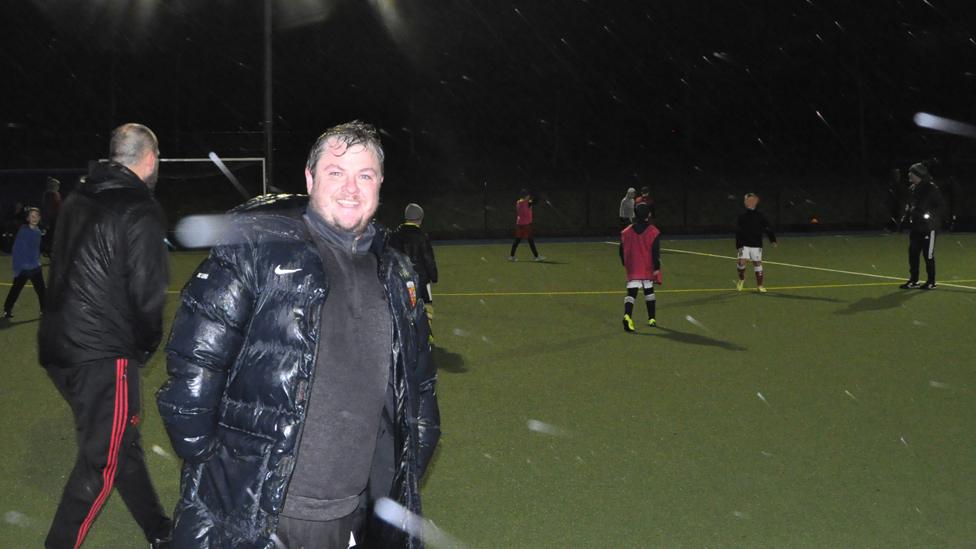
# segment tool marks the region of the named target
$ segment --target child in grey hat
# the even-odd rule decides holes
[[[409,257],[418,276],[420,285],[418,292],[423,301],[428,320],[432,323],[433,315],[431,284],[437,282],[438,278],[437,267],[432,247],[428,236],[421,228],[424,216],[424,212],[421,206],[415,203],[409,203],[406,207],[404,213],[404,222],[390,235],[388,244],[401,251]]]

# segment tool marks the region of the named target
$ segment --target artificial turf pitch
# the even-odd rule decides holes
[[[425,515],[464,547],[955,547],[976,545],[976,414],[972,411],[976,392],[976,234],[944,234],[938,240],[940,287],[934,291],[898,290],[906,271],[906,235],[784,236],[778,248],[766,248],[766,294],[758,295],[750,267],[745,292],[735,292],[732,239],[664,241],[664,286],[657,288],[659,328],[648,328],[641,300],[635,308],[636,335],[622,332],[624,277],[614,244],[539,242],[547,262],[533,263],[523,245],[519,263],[507,262],[508,244],[437,245],[441,282],[435,286],[435,341],[443,437],[423,487]],[[4,359],[0,368],[0,449],[0,548],[40,547],[76,452],[70,412],[36,362],[37,305],[33,292],[25,288],[11,321],[0,326]],[[153,393],[166,376],[162,352],[145,368],[143,440],[154,481],[167,509],[177,502],[179,469],[156,412]],[[92,529],[86,547],[141,547],[141,534],[115,493]],[[179,290],[203,255],[174,252],[172,290],[165,317],[172,320]],[[9,257],[3,257],[0,272],[9,272]]]

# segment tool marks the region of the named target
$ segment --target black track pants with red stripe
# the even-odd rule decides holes
[[[129,510],[150,541],[167,537],[171,526],[150,479],[146,466],[138,428],[140,407],[140,367],[121,358],[62,368],[50,367],[47,371],[55,385],[69,404],[74,416],[78,450],[75,464],[66,484],[45,544],[47,548],[76,548],[81,546],[88,532],[113,489],[117,488]]]

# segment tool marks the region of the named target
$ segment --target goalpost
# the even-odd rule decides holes
[[[198,164],[205,168],[209,166],[223,173],[224,177],[240,191],[242,189],[237,178],[227,165],[239,165],[243,163],[256,164],[260,166],[260,194],[268,194],[268,180],[266,167],[267,163],[265,157],[220,157],[211,151],[209,158],[159,158],[160,168],[160,177],[167,177],[163,173],[163,164]],[[103,158],[98,161],[108,161]],[[245,198],[252,198],[252,195]]]
[[[211,156],[206,158],[159,158],[160,164],[169,163],[198,163],[213,164],[227,176],[227,172],[223,170],[222,163],[225,167],[227,163],[244,162],[255,162],[260,164],[261,172],[261,194],[267,194],[267,183],[266,160],[264,157],[235,157],[221,158],[212,153]],[[227,177],[233,182],[236,180],[231,176]]]
[[[222,214],[258,195],[267,194],[269,188],[266,158],[260,157],[219,157],[212,152],[208,158],[160,158],[159,177],[153,194],[163,210],[170,228],[187,216],[206,214]],[[29,168],[0,170],[0,206],[12,213],[14,203],[39,204],[46,177],[53,176],[61,181],[61,194],[65,199],[79,187],[90,167],[86,168]],[[13,238],[12,230],[0,230],[0,249]]]
[[[212,152],[210,157],[196,158],[160,158],[159,178],[154,194],[171,224],[189,215],[224,213],[255,196],[268,193],[268,177],[265,157],[219,157]]]

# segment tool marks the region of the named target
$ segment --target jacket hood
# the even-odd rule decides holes
[[[128,188],[136,190],[143,190],[148,194],[149,190],[147,185],[132,171],[123,165],[112,161],[101,161],[92,166],[81,190],[88,194],[94,194],[106,190],[124,188]]]

